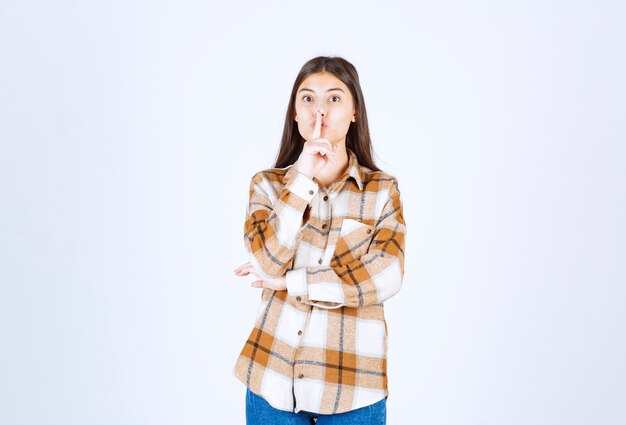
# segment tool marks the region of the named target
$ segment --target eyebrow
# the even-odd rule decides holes
[[[341,88],[335,87],[337,88],[331,88],[327,90],[327,92],[334,91],[340,91],[344,93],[346,93]],[[303,88],[299,90],[298,93],[304,91],[314,92],[314,90],[307,88]]]

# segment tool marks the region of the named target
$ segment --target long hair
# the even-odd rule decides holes
[[[305,63],[298,74],[294,82],[285,118],[280,148],[273,168],[282,168],[295,163],[303,150],[304,138],[300,135],[295,117],[295,101],[297,88],[310,74],[325,72],[331,73],[345,84],[349,89],[352,96],[356,112],[356,122],[351,122],[346,137],[346,148],[350,149],[356,154],[359,164],[364,166],[374,171],[380,171],[372,159],[372,149],[364,97],[360,85],[357,71],[351,63],[341,57],[333,56],[318,56]]]

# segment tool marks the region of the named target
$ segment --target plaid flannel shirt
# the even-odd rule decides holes
[[[360,166],[352,149],[347,149],[350,161],[346,172],[327,189],[317,178],[310,179],[290,166],[259,171],[251,179],[244,231],[244,242],[252,263],[264,278],[286,275],[287,291],[263,288],[254,326],[236,362],[233,372],[251,391],[263,397],[275,408],[297,412],[302,410],[322,414],[341,413],[372,404],[387,396],[387,331],[383,302],[400,290],[404,272],[405,223],[397,179],[389,174]]]

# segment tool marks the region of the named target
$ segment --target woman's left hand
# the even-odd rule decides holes
[[[260,278],[260,279],[255,281],[251,283],[251,286],[258,288],[267,288],[275,290],[287,290],[285,275],[278,278],[272,278],[270,279],[262,278],[254,267],[251,262],[247,262],[240,266],[234,271],[237,276],[246,276],[251,273]]]

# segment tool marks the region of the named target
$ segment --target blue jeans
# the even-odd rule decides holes
[[[351,425],[355,424],[364,425],[386,425],[386,398],[374,404],[344,413],[334,414],[320,414],[303,411],[296,413],[277,409],[271,406],[266,400],[247,389],[246,394],[246,425],[253,425],[261,424],[266,425],[308,425],[312,424],[323,425]],[[317,422],[314,422],[314,418],[317,418]]]

